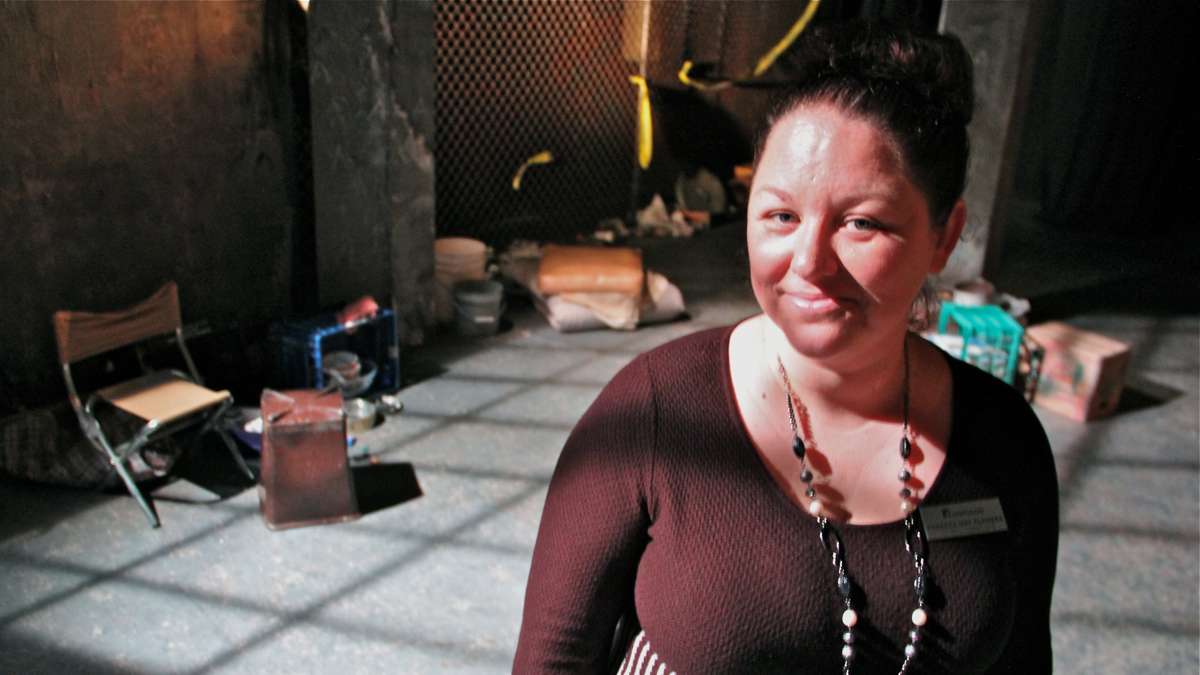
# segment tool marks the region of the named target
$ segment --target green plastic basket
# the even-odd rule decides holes
[[[942,305],[938,323],[938,332],[944,334],[955,332],[962,337],[962,349],[957,357],[986,371],[1010,384],[1015,384],[1015,380],[1024,330],[1020,324],[1001,308],[995,305],[965,306],[947,302]]]

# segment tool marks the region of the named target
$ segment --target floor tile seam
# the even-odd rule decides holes
[[[1166,557],[1173,552],[1192,554],[1200,541],[1200,532],[1177,532],[1164,529],[1148,530],[1145,534],[1134,531],[1142,527],[1135,525],[1125,525],[1113,531],[1109,528],[1080,525],[1062,525],[1060,529],[1060,556],[1066,553],[1066,543],[1079,547],[1078,554],[1089,554],[1097,547],[1116,547],[1117,550],[1110,551],[1113,555],[1133,550],[1139,546],[1156,546],[1156,560],[1146,565],[1146,569],[1158,567],[1158,560]]]
[[[1158,542],[1163,545],[1200,544],[1200,524],[1182,530],[1148,527],[1143,523],[1114,523],[1110,520],[1100,523],[1071,520],[1063,520],[1059,527],[1060,534],[1089,536],[1094,535],[1113,538],[1146,539]]]
[[[535,383],[540,385],[545,384],[565,386],[576,388],[593,388],[599,390],[608,384],[608,380],[602,381],[590,380],[571,380],[560,378],[546,378],[499,375],[476,375],[466,376],[456,373],[450,372],[437,376],[436,381],[467,384],[474,383],[501,384],[526,384]]]
[[[1126,472],[1167,473],[1195,474],[1200,473],[1200,462],[1194,462],[1186,460],[1162,460],[1124,457],[1105,457],[1102,453],[1091,452],[1080,454],[1055,453],[1055,459],[1068,462],[1079,460],[1086,462],[1086,466],[1092,471],[1107,470]],[[1122,479],[1123,483],[1128,479]]]
[[[670,322],[670,323],[639,327],[640,330],[631,331],[628,338],[611,347],[561,346],[530,342],[526,337],[486,346],[477,350],[468,350],[464,357],[474,356],[493,347],[527,351],[578,352],[593,356],[613,355],[635,357],[645,351],[641,349],[629,349],[637,346],[654,330],[682,324],[684,322]],[[691,319],[686,324],[696,327],[694,333],[705,329],[725,326],[726,322],[714,322]],[[573,333],[564,333],[559,335],[569,336]]]
[[[570,432],[574,428],[574,424],[564,424],[524,418],[509,418],[481,416],[475,413],[468,413],[440,415],[436,413],[422,412],[411,412],[412,416],[421,419],[433,421],[446,422],[445,426],[477,424],[483,426],[497,426],[507,428],[532,429],[546,431]]]
[[[232,524],[248,517],[243,515],[236,515],[191,534],[152,554],[145,554],[110,570],[106,570],[67,589],[62,589],[37,602],[13,616],[0,617],[0,631],[27,613],[40,611],[106,581],[117,578],[145,563],[197,542],[204,538],[231,526]]]
[[[603,348],[593,347],[575,347],[563,348],[538,344],[523,344],[518,341],[507,342],[495,346],[501,348],[511,348],[517,350],[579,352],[588,356],[609,355],[628,356],[631,360],[647,349],[627,349],[631,345],[637,345],[646,337],[646,333],[633,332],[630,337],[614,347]],[[724,322],[710,322],[693,320],[688,325],[695,328],[693,332],[726,325]],[[565,371],[559,370],[547,377],[532,381],[541,382],[551,379],[557,379],[559,374]],[[466,352],[462,358],[470,357],[487,350],[486,346],[483,350]],[[447,373],[462,375],[450,368]],[[442,374],[429,379],[437,379],[446,376]],[[671,336],[664,341],[678,336]],[[674,324],[662,324],[668,326]]]
[[[219,610],[230,609],[254,614],[269,620],[276,620],[281,617],[280,608],[247,600],[243,597],[221,595],[199,588],[193,588],[165,581],[135,577],[122,577],[111,581],[117,584],[179,598]],[[422,642],[421,638],[405,632],[393,632],[382,629],[376,624],[350,621],[327,615],[318,615],[320,618],[303,621],[304,625],[327,630],[350,637],[367,639],[388,644]],[[423,640],[428,645],[453,647],[458,643],[448,642],[443,643]],[[506,652],[499,652],[496,656],[506,659],[511,655]],[[71,565],[50,565],[52,567],[67,568]],[[467,645],[466,651],[478,651]]]
[[[496,351],[507,349],[515,351],[528,352],[552,352],[576,354],[589,357],[613,355],[620,356],[629,355],[631,358],[639,353],[622,345],[628,342],[634,342],[632,338],[623,341],[611,347],[560,345],[532,342],[527,338],[520,338],[509,341],[483,345],[470,349],[464,349],[463,353],[447,360],[447,365],[453,365],[462,360]],[[430,353],[422,356],[438,362],[439,355],[435,347]]]
[[[474,416],[502,403],[513,399],[537,387],[536,383],[518,386],[514,389],[483,404],[467,410],[459,418]],[[455,418],[448,418],[434,424],[430,428],[421,430],[414,435],[406,439],[404,443],[396,448],[390,448],[384,452],[389,452],[432,435],[437,432],[454,424]],[[560,376],[574,368],[578,367],[579,363],[574,363],[570,366],[553,372],[548,377],[555,377]]]
[[[253,633],[236,645],[226,650],[201,668],[188,672],[193,673],[205,673],[237,659],[238,654],[250,646],[259,645],[292,625],[307,624],[312,617],[341,597],[377,584],[397,571],[429,555],[437,546],[432,544],[400,555],[358,575],[359,581],[340,585],[325,595],[325,597],[309,603],[299,611],[288,612],[276,626]],[[454,533],[469,530],[509,509],[536,492],[540,488],[528,487],[496,503],[488,510],[482,511],[441,533],[438,538],[452,539]]]
[[[1129,631],[1139,631],[1152,633],[1157,635],[1168,634],[1183,637],[1200,637],[1200,624],[1195,622],[1175,624],[1136,617],[1131,617],[1110,613],[1051,611],[1051,624],[1077,624],[1093,627],[1109,627]]]
[[[431,536],[415,529],[391,528],[369,524],[366,518],[369,514],[364,514],[364,519],[338,524],[341,530],[347,532],[351,536],[367,539],[383,539],[400,537],[425,543],[444,543],[453,548],[476,550],[504,555],[530,555],[532,546],[507,545],[461,537],[455,537],[449,540]],[[257,516],[260,510],[256,507],[239,507],[217,504],[210,507],[232,513],[246,513]],[[0,564],[9,557],[0,552]],[[549,483],[549,476],[540,481],[543,485]],[[17,564],[25,564],[19,560]],[[26,553],[27,558],[33,558]],[[54,558],[49,561],[57,562]]]
[[[1093,455],[1079,455],[1055,454],[1056,461],[1071,464],[1086,463],[1087,467],[1097,471],[1102,471],[1106,474],[1114,472],[1140,473],[1148,478],[1158,475],[1169,477],[1173,474],[1191,475],[1194,479],[1200,471],[1200,463],[1193,460],[1194,453],[1190,450],[1182,450],[1177,444],[1166,444],[1157,447],[1145,458],[1131,457],[1127,455],[1116,455],[1110,459],[1106,457],[1106,450],[1102,448]],[[1122,442],[1121,446],[1130,445]]]
[[[529,483],[543,486],[548,485],[552,475],[548,473],[540,474],[527,474],[489,469],[481,469],[474,467],[466,467],[450,464],[439,464],[414,461],[413,468],[438,473],[476,478],[490,479]]]
[[[1189,361],[1183,364],[1169,362],[1148,364],[1135,361],[1132,368],[1128,371],[1127,382],[1134,385],[1138,384],[1137,380],[1144,375],[1167,375],[1172,376],[1193,375],[1200,372],[1200,365]],[[1185,395],[1195,396],[1197,391],[1193,390],[1185,393]],[[1149,384],[1159,384],[1153,382]]]

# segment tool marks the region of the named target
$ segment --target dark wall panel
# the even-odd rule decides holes
[[[284,186],[283,152],[263,80],[263,4],[254,2],[42,3],[0,3],[0,185],[0,218],[4,235],[0,255],[0,279],[3,319],[0,323],[0,364],[29,402],[61,391],[49,318],[56,308],[117,308],[147,295],[169,278],[179,281],[186,321],[205,319],[214,323],[279,315],[287,311],[290,267],[289,230],[292,212]]]

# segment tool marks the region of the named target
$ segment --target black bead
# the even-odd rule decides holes
[[[912,493],[909,488],[906,487],[901,489],[899,493],[901,497],[906,498],[910,497]]]
[[[911,453],[911,443],[907,437],[903,437],[900,444],[900,456],[904,459],[908,459]]]
[[[903,482],[907,482],[911,477],[911,473],[906,469],[901,469],[898,475],[899,480]]]
[[[811,483],[814,477],[811,471],[806,468],[800,473],[800,478],[803,482],[807,483]]]
[[[849,578],[845,575],[840,575],[837,580],[837,584],[838,590],[842,597],[845,598],[849,597],[851,590],[851,584]]]
[[[805,496],[811,499],[812,498],[816,497],[816,492],[814,488],[810,487],[805,491]]]
[[[798,459],[804,459],[806,451],[805,445],[803,441],[799,436],[795,436],[793,443],[793,452]]]

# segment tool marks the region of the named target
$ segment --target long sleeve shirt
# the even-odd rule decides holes
[[[729,374],[729,327],[698,332],[638,356],[611,381],[576,426],[563,450],[550,485],[532,562],[514,673],[600,673],[612,670],[615,626],[623,615],[640,630],[615,652],[626,656],[622,673],[840,673],[844,607],[828,552],[821,546],[814,518],[789,498],[770,475],[741,422]],[[910,673],[1049,673],[1052,669],[1049,616],[1058,541],[1057,483],[1051,450],[1040,423],[1017,391],[974,367],[952,359],[952,422],[945,466],[923,499],[922,510],[965,501],[998,498],[1008,529],[929,543],[929,617]],[[904,547],[904,525],[897,523],[858,526],[839,524],[849,575],[857,583],[854,673],[898,672],[915,605],[913,562]]]

